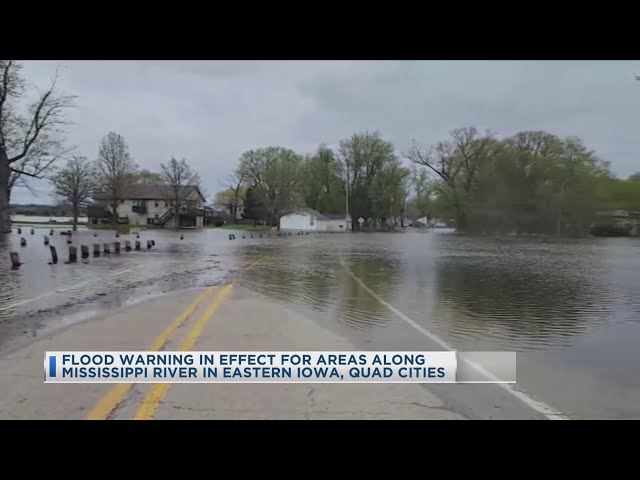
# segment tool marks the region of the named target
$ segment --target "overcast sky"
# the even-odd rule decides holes
[[[602,156],[611,161],[614,172],[623,177],[640,170],[640,84],[633,75],[640,74],[640,62],[600,61],[178,61],[24,61],[26,78],[37,87],[46,87],[57,67],[62,67],[59,84],[63,92],[79,96],[67,140],[77,147],[77,153],[95,159],[100,139],[111,130],[123,135],[140,167],[159,171],[159,165],[173,156],[187,159],[200,174],[209,197],[218,190],[244,150],[271,145],[285,146],[301,153],[312,153],[322,141],[332,147],[355,132],[377,130],[403,153],[409,148],[412,138],[427,144],[445,138],[452,128],[471,125],[490,128],[503,137],[521,130],[545,130],[560,135],[577,135]],[[13,192],[12,203],[51,203],[47,181],[31,181],[37,197],[22,187]]]

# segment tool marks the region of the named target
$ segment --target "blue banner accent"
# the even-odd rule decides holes
[[[49,361],[49,377],[56,377],[56,357],[54,356],[50,356]]]

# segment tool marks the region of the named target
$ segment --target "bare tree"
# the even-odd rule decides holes
[[[186,200],[190,192],[189,187],[199,187],[200,183],[199,174],[192,169],[184,158],[179,161],[172,157],[168,163],[161,165],[161,174],[165,183],[171,189],[176,212],[179,212],[181,207],[186,204]]]
[[[128,187],[134,182],[137,166],[134,161],[130,156],[128,146],[121,135],[111,132],[103,138],[100,145],[96,164],[98,187],[101,195],[105,197],[112,213],[112,224],[115,229],[118,215],[117,209],[121,201],[125,199]]]
[[[480,168],[483,163],[492,159],[500,149],[501,145],[488,130],[484,135],[480,135],[475,127],[454,129],[451,133],[452,140],[437,143],[434,147],[422,148],[414,144],[406,158],[417,164],[426,166],[439,176],[449,189],[458,218],[458,225],[463,228],[466,221],[464,202],[464,198],[471,190],[476,180]]]
[[[237,224],[237,211],[245,197],[246,190],[244,187],[243,189],[246,178],[246,174],[241,167],[237,167],[227,178],[227,187],[232,194],[231,197],[231,201],[228,205],[233,224]]]
[[[86,157],[75,156],[66,162],[65,166],[57,170],[51,179],[54,187],[54,194],[72,207],[73,217],[73,231],[77,230],[77,225],[80,207],[85,206],[87,202],[92,196],[95,179],[95,173],[92,165]]]
[[[58,95],[56,87],[57,73],[49,88],[28,106],[26,114],[20,114],[18,107],[27,90],[27,84],[22,74],[22,65],[12,60],[0,60],[0,233],[11,232],[11,225],[9,209],[12,188],[17,185],[24,184],[23,176],[38,178],[58,159],[68,153],[72,149],[65,149],[62,140],[62,127],[68,123],[64,115],[67,109],[72,106],[75,97],[71,96]]]

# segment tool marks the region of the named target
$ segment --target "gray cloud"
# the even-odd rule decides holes
[[[210,194],[221,188],[219,183],[232,169],[243,150],[269,145],[282,145],[304,153],[311,152],[322,142],[332,145],[358,131],[378,130],[396,145],[399,152],[408,150],[412,137],[427,144],[442,139],[453,128],[468,125],[490,128],[504,137],[525,129],[542,129],[561,135],[577,135],[602,156],[611,161],[614,172],[623,177],[640,169],[638,128],[640,107],[640,83],[634,79],[634,71],[640,74],[640,63],[609,61],[229,61],[28,61],[24,71],[30,81],[44,88],[58,66],[62,66],[60,85],[65,92],[78,95],[78,107],[72,114],[74,123],[67,137],[80,154],[95,158],[101,137],[112,130],[124,135],[137,162],[154,171],[171,156],[186,157],[200,173]],[[48,202],[49,186],[42,182],[30,182],[40,192],[37,198],[24,189],[15,190],[13,202]]]

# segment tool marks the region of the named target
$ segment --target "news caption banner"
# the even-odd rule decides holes
[[[134,352],[112,351],[80,352],[67,351],[63,352],[46,352],[44,359],[44,383],[291,383],[516,383],[516,352],[467,352],[445,351],[421,352],[388,352],[339,351],[335,352],[299,351],[286,352],[200,351]]]

